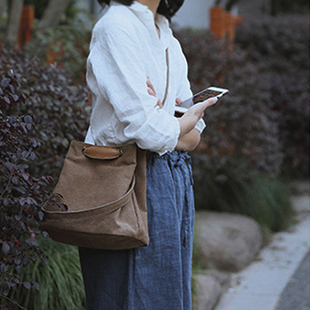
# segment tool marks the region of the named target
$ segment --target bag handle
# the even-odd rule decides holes
[[[116,159],[123,155],[123,151],[117,148],[105,146],[90,145],[85,147],[82,150],[82,152],[87,158],[92,159],[100,159],[107,160]]]

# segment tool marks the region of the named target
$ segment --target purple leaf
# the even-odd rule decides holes
[[[15,167],[15,165],[14,164],[10,162],[6,162],[5,165],[8,169],[11,173],[14,169]]]
[[[27,282],[23,282],[23,286],[27,289],[29,290],[31,287],[31,283],[26,281]]]
[[[0,83],[1,87],[5,89],[9,84],[11,80],[8,78],[3,78]]]
[[[12,97],[15,102],[17,102],[19,98],[18,95],[14,94],[12,94]]]
[[[15,87],[12,85],[10,84],[8,85],[12,94],[16,93],[15,92]]]
[[[5,264],[1,264],[0,267],[0,271],[2,274],[6,272],[7,268]]]
[[[14,263],[17,265],[20,265],[22,261],[23,260],[19,257],[15,257],[14,259]]]
[[[3,242],[2,247],[2,252],[6,255],[8,255],[10,251],[10,247],[8,243],[7,242]]]
[[[24,121],[28,124],[32,124],[33,122],[33,120],[31,116],[30,115],[26,115],[24,118]]]
[[[32,281],[33,286],[38,290],[40,290],[40,286],[38,282],[34,281]]]
[[[40,221],[42,221],[44,217],[44,213],[41,211],[39,211],[38,214]]]
[[[37,156],[36,153],[32,152],[30,154],[30,159],[34,161],[35,160]]]

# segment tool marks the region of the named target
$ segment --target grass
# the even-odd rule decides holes
[[[252,187],[248,188],[246,192],[245,201],[249,207],[246,211],[246,215],[253,217],[261,226],[269,228],[273,232],[285,230],[292,224],[294,212],[290,200],[290,194],[288,188],[280,180],[276,179],[272,180],[264,178],[257,178]]]
[[[46,266],[41,262],[38,261],[33,264],[29,264],[21,274],[21,282],[24,279],[36,281],[40,284],[40,289],[38,292],[33,286],[29,291],[21,285],[11,297],[28,310],[86,310],[83,282],[80,267],[78,252],[76,247],[66,245],[54,242],[50,239],[43,239],[40,244],[40,248],[44,253],[48,255],[49,264]]]
[[[288,187],[280,180],[276,178],[275,179],[259,176],[250,181],[245,181],[235,175],[226,174],[227,177],[225,182],[216,182],[210,177],[206,178],[196,186],[195,193],[196,205],[197,209],[205,209],[214,211],[235,213],[249,216],[258,222],[265,233],[286,230],[292,224],[294,212],[290,200],[290,193]]]

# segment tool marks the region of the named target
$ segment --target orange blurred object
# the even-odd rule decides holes
[[[19,28],[18,45],[19,49],[22,49],[26,43],[30,42],[32,37],[32,30],[34,26],[34,15],[35,13],[34,6],[30,5],[26,5],[23,7]]]
[[[225,25],[224,21],[225,17],[225,12],[223,8],[218,6],[213,6],[215,7],[211,7],[210,12],[210,22],[211,20],[210,28],[211,32],[213,32],[216,37],[219,38],[223,38],[225,34]]]
[[[47,57],[48,55],[47,61],[47,65],[49,65],[53,63],[57,63],[59,66],[59,61],[64,54],[63,45],[63,43],[60,43],[56,41],[54,41],[49,44],[50,48],[50,49],[47,50]]]
[[[215,6],[210,8],[210,30],[215,36],[216,37],[220,39],[224,39],[230,41],[230,47],[233,48],[233,42],[235,38],[235,31],[236,25],[240,24],[242,22],[242,18],[239,16],[235,16],[229,12],[226,12],[222,7],[218,6]]]

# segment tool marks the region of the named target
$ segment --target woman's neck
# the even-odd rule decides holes
[[[148,6],[149,9],[153,12],[154,18],[155,18],[158,6],[159,6],[160,0],[138,0],[136,1],[144,5]]]

